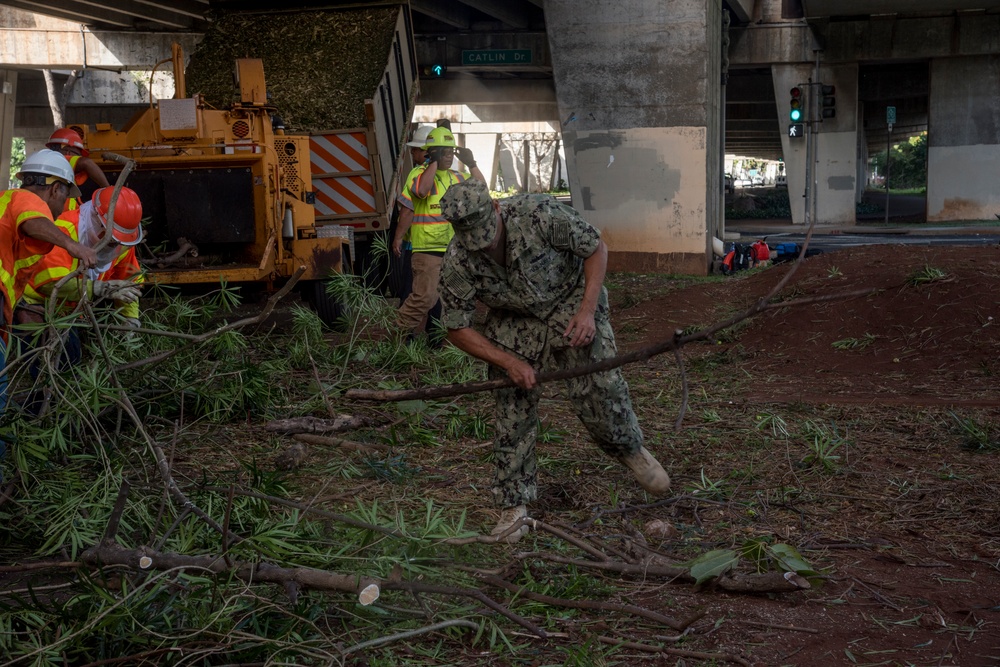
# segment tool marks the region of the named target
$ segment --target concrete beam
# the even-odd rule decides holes
[[[122,16],[131,23],[136,19],[148,22],[164,28],[183,30],[191,29],[192,25],[196,21],[189,16],[181,15],[174,11],[132,0],[117,0],[113,2],[92,0],[47,0],[39,3],[41,12],[48,8],[54,8],[97,18],[98,12],[102,15],[108,13]],[[95,23],[92,19],[83,22],[89,24]],[[204,21],[203,16],[198,16],[198,22]]]
[[[466,8],[460,5],[454,5],[446,8],[437,3],[432,0],[411,0],[411,7],[412,11],[421,13],[433,19],[461,30],[469,30],[472,24],[470,13]]]
[[[203,21],[206,13],[210,8],[208,0],[136,0],[137,3],[171,11],[175,13],[185,15]]]
[[[996,0],[801,0],[806,18],[821,18],[839,16],[863,16],[883,14],[910,14],[940,12],[945,13],[963,10],[992,9],[1000,8],[1000,1]]]
[[[755,4],[755,0],[727,0],[727,5],[736,18],[741,23],[745,23],[751,20],[753,13]]]
[[[67,102],[67,106],[88,105],[133,105],[146,106],[150,103],[149,72],[126,71],[118,72],[89,68],[80,72],[80,76],[73,85]],[[38,70],[21,70],[18,82],[18,107],[33,106],[48,108],[48,97],[43,77]],[[174,93],[173,79],[170,73],[159,70],[154,78],[152,87],[153,99],[172,98]],[[56,73],[55,78],[56,88],[61,90],[67,77]]]
[[[523,15],[515,10],[511,5],[511,0],[504,0],[504,3],[497,0],[459,0],[459,2],[475,9],[510,26],[520,29],[527,29],[529,26]]]
[[[545,79],[531,80],[485,81],[478,79],[463,79],[451,80],[434,79],[421,82],[419,104],[515,105],[522,104],[556,104],[556,95],[553,81]]]
[[[731,28],[730,66],[760,66],[776,63],[811,63],[814,59],[816,50],[822,51],[822,62],[827,63],[850,63],[986,55],[1000,52],[1000,14],[975,13],[933,18],[876,18],[853,21],[831,21],[822,25],[791,21]]]
[[[192,33],[146,33],[103,31],[81,31],[79,25],[73,25],[72,29],[46,30],[20,29],[7,29],[0,31],[0,67],[21,67],[49,69],[75,69],[85,67],[132,70],[150,70],[155,63],[170,56],[172,42],[179,42],[188,54],[192,53],[203,35]]]
[[[5,5],[30,13],[37,12],[69,22],[80,24],[92,23],[96,17],[101,23],[128,29],[133,26],[133,22],[118,14],[100,9],[88,12],[72,8],[58,8],[47,3],[34,0],[6,0]]]

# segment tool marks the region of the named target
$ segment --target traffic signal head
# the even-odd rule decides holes
[[[430,75],[437,77],[441,77],[445,74],[446,70],[446,66],[442,64],[433,64],[430,68]]]
[[[822,118],[836,118],[836,111],[835,106],[836,102],[835,97],[835,86],[829,85],[821,85],[822,101]]]
[[[798,87],[793,87],[790,91],[790,120],[794,123],[800,122],[803,118],[804,114],[802,89]]]

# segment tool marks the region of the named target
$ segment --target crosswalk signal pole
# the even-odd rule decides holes
[[[888,225],[889,221],[889,200],[890,165],[891,147],[891,139],[892,125],[890,122],[887,126],[887,146],[886,163],[885,186],[885,224]]]

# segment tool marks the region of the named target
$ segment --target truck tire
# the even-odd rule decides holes
[[[348,311],[338,298],[327,291],[328,280],[316,280],[311,282],[311,287],[308,291],[308,297],[321,321],[327,326],[335,330],[342,330],[345,324],[343,320]]]

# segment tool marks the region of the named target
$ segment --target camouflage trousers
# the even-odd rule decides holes
[[[510,507],[529,503],[537,499],[537,463],[535,451],[538,421],[538,404],[543,390],[538,387],[530,391],[515,387],[495,391],[495,430],[494,450],[496,469],[492,490],[497,507]],[[577,416],[600,449],[615,459],[637,452],[643,444],[643,436],[631,403],[628,386],[619,368],[609,371],[565,380],[566,394]],[[614,335],[609,323],[598,323],[598,337],[591,346],[572,348],[554,333],[549,333],[538,363],[532,362],[537,371],[551,371],[580,366],[614,356],[616,352]],[[490,366],[490,379],[507,377],[502,368]]]

